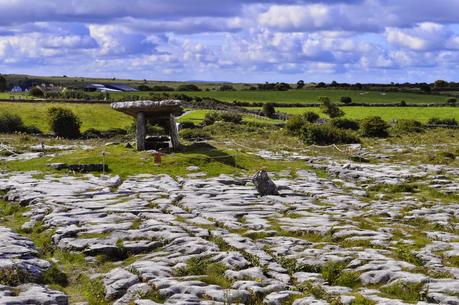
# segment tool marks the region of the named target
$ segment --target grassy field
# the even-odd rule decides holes
[[[96,104],[74,104],[68,103],[64,104],[56,103],[42,103],[38,102],[32,103],[18,103],[8,102],[6,103],[0,103],[0,114],[6,112],[19,115],[26,125],[34,125],[44,132],[48,132],[49,128],[47,120],[47,110],[54,106],[64,107],[73,111],[78,115],[82,122],[81,130],[84,131],[90,128],[94,128],[102,131],[112,128],[125,128],[130,126],[133,122],[133,118],[120,112],[113,110],[110,105]],[[197,110],[186,113],[177,122],[191,121],[199,123],[203,121],[205,114],[210,110]],[[256,116],[244,115],[243,120],[247,122],[275,123],[279,121]]]
[[[45,164],[57,162],[63,162],[73,164],[100,163],[104,162],[108,165],[110,173],[124,177],[141,173],[166,174],[174,176],[184,176],[189,173],[188,167],[193,165],[199,167],[210,176],[217,176],[221,174],[239,174],[243,172],[253,172],[262,168],[277,172],[286,169],[298,170],[308,168],[304,162],[298,161],[269,161],[249,153],[239,151],[225,147],[214,146],[210,144],[189,144],[182,140],[182,146],[179,152],[163,155],[161,166],[155,165],[153,154],[144,151],[138,152],[131,148],[126,148],[122,145],[115,145],[105,146],[105,142],[101,141],[79,141],[94,148],[87,150],[80,150],[69,153],[56,153],[56,156],[22,161],[0,162],[0,170],[18,171],[31,170],[39,170],[45,172],[56,172]],[[4,139],[9,144],[26,147],[37,143],[37,138],[29,137],[10,135]],[[45,144],[53,144],[53,139],[45,139]],[[63,143],[73,143],[68,140]]]
[[[212,110],[208,110],[202,109],[204,110],[194,110],[187,112],[176,121],[181,122],[190,121],[198,124],[200,123],[204,120],[205,114]],[[279,120],[275,120],[259,116],[253,115],[243,115],[243,121],[247,122],[268,123],[273,123],[271,124],[277,123],[282,121]]]
[[[219,91],[213,90],[209,91],[189,92],[181,92],[177,91],[167,92],[111,92],[109,97],[113,100],[119,100],[127,97],[133,95],[141,96],[147,99],[151,98],[151,94],[184,94],[189,96],[205,98],[212,98],[226,102],[240,101],[244,102],[257,103],[277,102],[278,103],[298,103],[311,104],[318,103],[319,96],[327,96],[333,101],[339,103],[341,96],[350,96],[355,103],[388,103],[397,104],[403,101],[409,104],[426,104],[445,103],[446,96],[436,95],[429,95],[413,93],[404,93],[388,92],[388,93],[369,91],[330,89],[304,89],[302,90],[278,91]],[[13,94],[17,98],[31,98],[25,93],[12,94],[8,92],[0,93],[0,98],[10,99]],[[86,93],[95,97],[98,93]]]
[[[159,85],[168,86],[176,89],[179,86],[185,84],[194,84],[198,86],[203,90],[207,89],[211,90],[219,87],[225,83],[221,82],[191,81],[184,82],[182,81],[166,81],[150,80],[128,79],[106,78],[79,77],[65,76],[38,76],[14,74],[6,74],[4,75],[9,83],[29,82],[31,81],[38,84],[45,83],[52,83],[58,85],[69,87],[83,87],[87,84],[95,83],[100,84],[125,84],[135,88],[141,85],[146,85],[150,86]],[[250,84],[235,83],[231,83],[232,86],[238,90],[250,87]]]
[[[459,121],[459,108],[445,107],[344,107],[340,108],[345,112],[345,117],[353,119],[361,119],[370,116],[381,116],[384,120],[389,121],[393,119],[414,119],[422,122],[426,122],[431,118],[435,117],[442,118],[454,118]],[[293,107],[277,107],[276,111],[292,114],[301,114],[308,111],[312,111],[317,113],[324,117],[327,117],[322,114],[318,107],[299,108]],[[254,107],[251,109],[260,109],[255,107]]]
[[[414,119],[425,123],[431,118],[435,117],[440,118],[454,118],[459,121],[459,108],[443,107],[343,107],[342,109],[345,113],[345,117],[353,119],[362,119],[369,116],[379,116],[388,121],[395,119]],[[322,117],[326,117],[318,107],[277,107],[276,111],[295,115],[310,111],[316,112]],[[187,113],[177,121],[192,121],[195,123],[201,123],[205,115],[210,110],[196,110]],[[244,120],[249,121],[266,122],[275,123],[281,121],[249,117],[245,117]],[[249,107],[249,109],[260,109],[257,107]]]
[[[27,94],[29,93],[18,93],[4,92],[0,92],[0,99],[33,99],[33,97],[29,95]]]
[[[133,118],[120,112],[113,110],[110,105],[94,104],[78,104],[44,103],[18,103],[8,102],[6,103],[0,103],[0,113],[7,112],[19,115],[26,125],[34,125],[43,131],[48,132],[49,128],[47,120],[47,110],[54,106],[64,107],[73,111],[79,116],[82,122],[81,130],[84,131],[90,128],[94,128],[100,130],[107,130],[111,128],[125,128],[131,125],[133,121]]]
[[[171,92],[177,94],[182,93],[191,96],[204,97],[208,97],[227,102],[237,101],[252,102],[268,102],[291,103],[304,103],[306,104],[317,103],[320,96],[328,96],[333,102],[338,102],[342,96],[350,96],[355,103],[400,103],[403,99],[407,104],[418,103],[424,104],[429,103],[445,103],[445,97],[438,95],[427,95],[412,93],[386,93],[351,90],[317,89],[309,89],[305,90],[275,91],[213,91],[191,92]],[[116,97],[125,93],[113,93],[112,97]]]

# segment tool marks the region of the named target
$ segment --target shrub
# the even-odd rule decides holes
[[[341,129],[336,128],[332,126],[325,124],[326,125],[305,124],[301,129],[301,136],[304,142],[308,144],[326,145],[335,144],[342,144],[361,143],[358,137],[349,131]]]
[[[0,269],[0,285],[15,286],[28,282],[32,281],[33,279],[31,275],[25,270],[21,268],[17,267],[2,267],[2,269]]]
[[[0,92],[6,91],[7,87],[7,83],[6,79],[2,76],[0,76]]]
[[[33,96],[34,97],[44,97],[44,93],[41,88],[36,87],[34,87],[29,90],[29,95]]]
[[[68,284],[68,280],[67,275],[60,270],[57,266],[53,264],[50,268],[43,272],[42,276],[41,281],[46,284],[57,284],[62,286],[66,286]]]
[[[437,118],[432,118],[428,120],[427,124],[430,125],[440,125],[453,126],[457,126],[458,124],[458,122],[453,118],[447,118],[443,119]]]
[[[317,113],[310,111],[303,113],[303,115],[304,119],[308,122],[313,123],[317,121],[320,117]]]
[[[354,299],[351,303],[350,305],[375,305],[376,303],[376,302],[364,297],[361,295],[356,295]]]
[[[53,107],[48,109],[48,113],[50,129],[58,136],[65,138],[69,138],[71,139],[80,137],[80,131],[81,121],[71,110],[57,107]]]
[[[341,262],[330,261],[323,266],[322,271],[322,275],[329,285],[334,285],[337,279],[346,266],[346,262],[340,261]]]
[[[375,117],[368,117],[362,120],[360,125],[362,133],[363,136],[368,137],[387,137],[388,135],[387,128],[388,130],[389,126],[382,118],[378,116],[373,116]]]
[[[30,134],[42,134],[42,131],[37,127],[33,125],[28,125],[30,126],[24,126],[23,131],[24,132]]]
[[[265,105],[264,103],[262,110],[264,115],[269,118],[274,118],[275,114],[275,108],[273,103],[266,103]]]
[[[286,125],[287,132],[293,135],[299,135],[300,131],[300,130],[305,123],[305,121],[303,117],[298,115],[296,115],[287,120]]]
[[[182,129],[192,129],[196,127],[194,123],[195,122],[189,121],[185,121],[180,123]]]
[[[331,120],[330,124],[334,127],[342,129],[354,130],[358,130],[359,128],[360,127],[358,122],[354,120],[342,118],[336,118]]]
[[[416,303],[421,300],[422,291],[425,283],[409,283],[401,281],[397,281],[389,285],[383,286],[380,290],[385,294],[391,297],[400,299],[406,302],[412,303]]]
[[[146,130],[148,135],[164,135],[166,132],[164,127],[157,124],[153,124],[149,123],[146,126]],[[135,127],[135,123],[133,123],[134,125],[134,129]]]
[[[327,115],[331,118],[340,117],[344,115],[344,113],[338,106],[331,102],[329,98],[327,97],[319,97],[320,107],[323,113]]]
[[[198,128],[191,129],[187,128],[188,129],[184,129],[180,130],[179,135],[184,139],[190,140],[203,139],[209,139],[211,138],[210,133],[202,129]]]
[[[0,114],[0,132],[7,133],[17,132],[24,131],[25,127],[22,120],[18,115],[9,113],[7,112],[3,112],[5,113]]]
[[[151,87],[147,86],[149,85],[142,84],[140,85],[136,88],[140,91],[151,91]]]
[[[352,103],[352,98],[347,96],[344,96],[340,98],[340,102],[342,102],[342,103],[347,105]]]
[[[225,84],[221,86],[217,89],[220,91],[233,91],[235,90],[233,86],[228,84]]]
[[[446,101],[447,104],[453,106],[455,106],[457,102],[457,99],[455,98],[449,97],[451,98],[447,98]]]
[[[102,132],[96,129],[92,128],[90,128],[81,134],[82,137],[86,139],[97,138],[101,138],[102,136]]]
[[[220,118],[225,122],[235,123],[236,124],[240,124],[242,120],[242,115],[236,112],[229,111],[225,111],[220,114]]]
[[[197,86],[193,84],[184,84],[179,86],[178,85],[177,91],[201,91],[201,89]]]
[[[221,117],[219,112],[213,111],[209,111],[211,112],[207,112],[205,116],[203,121],[205,125],[211,125],[215,123],[217,121],[221,120]]]
[[[393,129],[396,131],[401,132],[420,132],[424,131],[424,125],[420,122],[415,120],[407,119],[399,119]]]
[[[285,83],[281,82],[283,83],[279,83],[275,84],[274,89],[274,90],[283,91],[287,91],[291,88],[289,84]]]
[[[174,91],[174,88],[168,86],[162,85],[155,85],[150,88],[151,91]]]

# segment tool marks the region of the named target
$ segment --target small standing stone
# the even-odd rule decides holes
[[[252,181],[254,184],[258,192],[261,196],[272,195],[279,195],[279,193],[277,187],[273,181],[269,178],[268,173],[264,170],[260,170],[262,171],[259,171],[253,176]]]

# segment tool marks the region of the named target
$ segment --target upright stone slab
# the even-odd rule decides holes
[[[170,114],[169,117],[169,124],[171,141],[173,149],[178,149],[180,145],[179,140],[178,134],[176,121],[174,115]]]
[[[145,146],[146,128],[146,122],[145,113],[141,112],[138,112],[136,118],[136,147],[138,151],[142,151],[145,150]]]
[[[275,195],[279,195],[279,193],[277,187],[274,182],[270,179],[268,173],[264,170],[260,170],[262,171],[259,171],[253,176],[252,181],[254,184],[260,196]]]

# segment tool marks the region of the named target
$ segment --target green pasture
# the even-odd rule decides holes
[[[317,103],[320,96],[327,96],[333,101],[338,103],[342,96],[350,96],[354,103],[400,103],[402,100],[409,104],[414,103],[422,104],[433,103],[445,103],[446,96],[436,95],[430,95],[411,93],[379,92],[352,90],[326,89],[306,89],[302,90],[276,91],[212,91],[190,92],[168,92],[171,94],[185,94],[190,96],[203,97],[208,97],[227,102],[239,101],[248,102],[255,102],[302,103],[308,104]],[[117,96],[126,93],[113,93],[112,97],[117,98]]]
[[[384,120],[389,121],[393,119],[414,119],[422,122],[426,122],[431,118],[435,117],[440,118],[454,118],[459,121],[459,107],[344,107],[340,108],[345,112],[345,117],[353,119],[362,119],[369,116],[381,116]],[[277,107],[276,111],[292,114],[301,114],[308,111],[312,111],[318,113],[325,118],[318,107],[303,107],[299,108],[293,107]],[[252,109],[258,109],[257,107]]]
[[[208,98],[212,98],[226,102],[231,102],[236,101],[254,103],[266,103],[270,102],[281,103],[298,103],[311,104],[318,103],[319,97],[326,96],[338,104],[342,96],[347,96],[351,97],[354,103],[379,104],[377,103],[398,104],[403,101],[409,104],[427,104],[444,103],[447,97],[440,95],[432,95],[413,93],[384,92],[336,89],[303,89],[301,90],[277,91],[250,91],[246,90],[230,91],[219,91],[215,90],[192,92],[185,91],[185,92],[174,91],[170,92],[109,92],[110,100],[119,100],[133,95],[148,99],[153,95],[162,94],[171,94],[169,95],[183,94],[194,97]],[[32,98],[25,93],[20,93],[12,94],[7,92],[5,93],[0,93],[0,98],[5,99],[9,99],[13,96],[18,99]],[[100,94],[96,92],[86,93],[94,97]]]
[[[201,109],[203,110],[192,110],[187,112],[183,115],[176,121],[180,122],[190,121],[197,124],[201,123],[204,120],[205,114],[213,110]],[[279,120],[275,120],[260,116],[247,114],[243,116],[243,121],[247,122],[268,123],[276,123],[281,121]]]
[[[131,125],[133,121],[133,118],[120,112],[113,110],[110,105],[96,104],[47,103],[35,102],[28,103],[16,102],[2,102],[0,105],[0,114],[6,112],[19,115],[26,125],[33,125],[37,127],[41,130],[47,132],[49,129],[47,118],[47,112],[49,108],[58,106],[72,110],[78,115],[82,122],[81,130],[84,131],[90,128],[94,128],[100,130],[107,130],[113,128],[125,128]]]

